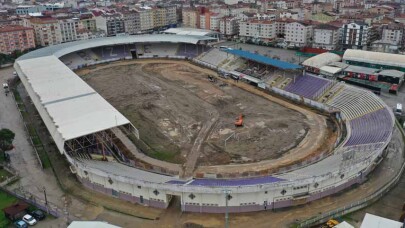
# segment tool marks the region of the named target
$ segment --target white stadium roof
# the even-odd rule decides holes
[[[218,32],[213,32],[215,31],[201,29],[191,28],[170,28],[164,31],[164,33],[168,34],[187,35],[208,36],[218,34]]]
[[[337,62],[341,61],[341,57],[338,55],[333,53],[327,52],[315,56],[308,59],[303,62],[302,65],[317,68],[319,68],[333,62]]]
[[[130,123],[127,119],[86,83],[57,58],[53,56],[43,57],[18,61],[19,73],[26,76],[26,80],[40,102],[47,112],[53,122],[52,124],[56,127],[57,132],[64,141],[72,139],[118,126]]]
[[[174,43],[185,43],[196,44],[200,41],[207,40],[211,40],[215,39],[210,37],[199,35],[182,35],[160,34],[156,34],[152,35],[143,35],[129,36],[107,37],[95,39],[72,42],[65,43],[57,45],[50,46],[43,48],[37,50],[26,54],[17,59],[20,60],[34,58],[45,56],[53,55],[59,58],[67,54],[85,49],[93,48],[101,46],[121,45],[124,44],[137,43],[141,42],[146,43],[159,43],[163,42]]]
[[[405,67],[405,55],[393,54],[387,53],[375,52],[359,50],[351,49],[347,49],[344,54],[343,56],[343,60],[348,61],[346,60],[352,61],[365,62],[375,64],[388,65],[392,66]]]
[[[372,214],[366,213],[360,228],[402,228],[403,223],[385,218],[378,216]]]

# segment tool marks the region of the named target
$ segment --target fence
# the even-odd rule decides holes
[[[50,214],[55,217],[59,217],[63,215],[63,211],[62,211],[57,207],[49,202],[45,203],[45,201],[29,193],[28,193],[21,189],[16,189],[13,191],[11,191],[4,187],[0,186],[0,190],[1,190],[25,202],[36,207],[37,208]]]
[[[14,175],[1,183],[0,184],[0,190],[5,192],[27,203],[36,207],[37,208],[47,212],[55,217],[60,217],[61,214],[62,216],[62,211],[56,206],[48,202],[47,203],[43,200],[31,194],[24,191],[21,187],[13,190],[13,191],[6,188],[5,186],[10,183],[18,179],[19,177],[18,173],[15,169],[10,166],[8,166],[0,165],[1,167],[10,173]]]
[[[25,130],[29,137],[28,136],[31,145],[34,151],[40,166],[43,170],[45,168],[41,160],[38,152],[36,148],[36,146],[33,141],[29,130],[27,126],[24,118],[22,112],[27,110],[22,110],[21,110],[19,106],[19,104],[22,105],[24,105],[19,103],[14,95],[14,93],[10,93],[12,96],[15,102],[17,108],[19,112],[20,117],[23,123]],[[24,109],[25,109],[25,105],[24,107]],[[16,88],[15,89],[16,91]]]

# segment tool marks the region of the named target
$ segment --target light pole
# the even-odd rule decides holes
[[[229,195],[231,192],[231,190],[225,189],[223,191],[225,195],[225,208],[226,206],[225,210],[226,208],[225,213],[225,228],[229,228],[229,220],[228,205]]]
[[[48,214],[49,213],[48,204],[47,198],[46,191],[45,187],[43,185],[43,190],[45,202],[45,206],[47,210]]]

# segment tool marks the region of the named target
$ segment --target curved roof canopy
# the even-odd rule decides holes
[[[401,67],[405,67],[405,55],[394,54],[388,53],[377,52],[358,50],[353,49],[349,49],[347,50],[346,50],[343,56],[343,60],[348,61],[346,60],[352,61],[365,62],[373,64],[385,65],[392,66]]]
[[[17,59],[18,60],[28,59],[41,57],[46,56],[53,55],[59,58],[67,54],[81,50],[103,46],[119,45],[137,43],[159,43],[163,42],[170,43],[185,43],[196,44],[200,41],[216,40],[214,38],[203,36],[180,35],[160,34],[153,35],[144,35],[128,36],[108,37],[86,40],[71,42],[45,47],[28,53],[24,55]]]

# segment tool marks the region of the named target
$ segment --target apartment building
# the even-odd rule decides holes
[[[139,33],[141,30],[140,15],[137,11],[133,10],[124,10],[120,12],[124,22],[125,31],[126,33],[131,35]]]
[[[67,42],[75,41],[78,40],[77,35],[77,31],[78,29],[83,27],[81,24],[80,19],[76,18],[70,18],[66,19],[60,19],[59,21],[60,29],[61,33],[62,43]]]
[[[89,31],[93,32],[97,31],[97,28],[96,21],[92,14],[88,13],[90,14],[81,14],[80,17],[80,21],[83,27]]]
[[[296,20],[285,18],[281,18],[283,19],[279,19],[275,20],[276,32],[276,36],[279,37],[285,37],[285,32],[286,34],[285,27],[286,29],[286,24],[291,23],[296,21]]]
[[[116,36],[117,34],[121,34],[125,33],[125,25],[123,17],[119,13],[105,14],[104,13],[100,15],[95,17],[96,23],[97,28],[101,30],[105,31],[106,35],[109,36]]]
[[[35,38],[36,46],[46,46],[58,44],[62,43],[62,37],[60,25],[58,20],[54,18],[50,17],[36,17],[34,18],[27,18],[23,20],[23,22],[24,26],[33,28],[35,32]]]
[[[253,39],[257,41],[260,41],[267,42],[275,38],[276,38],[276,24],[274,21],[266,20],[248,20],[246,21],[240,21],[239,26],[239,35],[242,40],[249,40]]]
[[[192,8],[183,8],[182,13],[182,19],[183,27],[196,28],[200,28],[200,11],[196,9]]]
[[[239,19],[235,17],[225,17],[220,20],[220,33],[226,36],[233,36],[238,34],[239,30]]]
[[[382,30],[382,34],[381,38],[382,42],[387,43],[391,43],[399,45],[403,45],[405,37],[404,36],[404,30],[405,28],[403,24],[397,23],[393,23],[388,25],[383,26]]]
[[[28,49],[35,48],[35,40],[34,29],[17,25],[7,25],[0,28],[0,53],[5,54],[10,54],[16,50],[23,51]]]
[[[217,13],[210,12],[206,12],[206,13],[200,15],[200,27],[198,28],[205,29],[215,31],[219,31],[220,29],[220,20],[221,20],[223,16],[221,14]]]
[[[146,31],[151,30],[155,27],[154,18],[154,13],[151,7],[141,7],[135,9],[138,14],[139,12],[139,19],[140,23],[141,31]]]
[[[177,24],[177,15],[176,7],[174,6],[158,6],[154,8],[153,9],[153,18],[154,28],[159,28]]]
[[[298,21],[290,23],[289,23],[285,25],[285,41],[291,45],[292,46],[299,47],[303,47],[309,45],[311,42],[313,34],[313,27],[311,23],[302,21]]]
[[[19,15],[26,15],[34,13],[40,13],[46,10],[46,7],[43,5],[20,5],[16,7],[16,14]]]
[[[368,42],[369,36],[370,27],[366,24],[363,22],[351,22],[353,23],[344,24],[342,27],[342,42],[343,48],[360,49],[362,49],[366,47]]]
[[[341,28],[330,24],[319,24],[321,25],[316,25],[313,30],[313,47],[318,48],[320,48],[328,50],[334,50],[338,47],[339,43],[339,39],[341,30]]]

